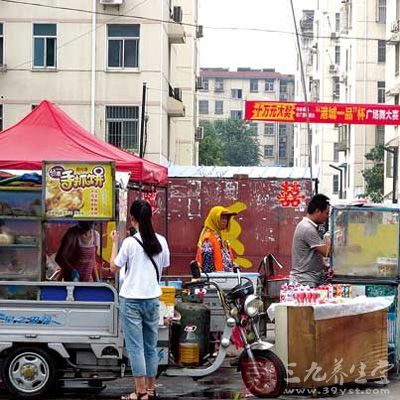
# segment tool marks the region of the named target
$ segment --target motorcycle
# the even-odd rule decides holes
[[[225,326],[221,337],[219,349],[215,358],[210,360],[210,364],[204,367],[189,368],[185,367],[170,366],[163,372],[168,376],[187,376],[195,378],[203,377],[212,374],[223,364],[228,348],[232,341],[241,343],[243,350],[239,357],[238,368],[245,386],[255,397],[271,398],[281,396],[286,386],[286,369],[279,357],[270,350],[274,346],[261,338],[258,327],[258,320],[262,313],[263,303],[261,299],[254,294],[254,286],[250,279],[241,276],[240,270],[236,269],[238,284],[225,294],[216,282],[212,281],[207,274],[202,278],[196,262],[191,264],[193,280],[184,284],[184,288],[193,290],[214,287],[217,292],[226,316]]]

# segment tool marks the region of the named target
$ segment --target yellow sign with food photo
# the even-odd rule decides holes
[[[114,177],[115,171],[113,162],[94,163],[94,162],[81,163],[75,162],[43,162],[44,191],[44,213],[46,218],[97,219],[113,219],[115,210],[114,203]]]

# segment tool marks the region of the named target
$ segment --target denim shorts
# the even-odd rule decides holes
[[[120,297],[120,310],[126,347],[131,364],[132,374],[135,377],[156,377],[158,366],[158,354],[157,349],[160,306],[159,298],[151,299],[129,299]]]

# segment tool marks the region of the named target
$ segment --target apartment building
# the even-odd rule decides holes
[[[43,6],[1,2],[0,7],[0,128],[5,129],[20,120],[42,100],[47,99],[56,103],[74,119],[95,135],[119,147],[138,153],[142,134],[146,159],[162,164],[172,163],[196,165],[198,157],[198,143],[194,142],[197,121],[195,81],[198,74],[197,43],[202,31],[197,25],[197,0],[150,0],[139,2],[135,0],[85,0],[77,2],[44,0],[39,3]],[[146,85],[146,100],[142,119],[142,99],[144,82]]]
[[[386,15],[386,1],[380,0],[357,1],[351,0],[336,0],[327,2],[317,2],[313,23],[313,39],[305,42],[305,58],[312,61],[312,68],[307,70],[308,93],[311,100],[329,102],[374,104],[385,102],[385,66],[386,54],[385,37]],[[335,198],[344,198],[351,199],[363,196],[365,191],[365,183],[361,171],[371,166],[364,156],[376,145],[384,143],[384,127],[368,125],[321,125],[312,126],[312,156],[313,173],[320,181],[320,190]],[[299,147],[303,153],[295,155],[295,165],[304,166],[309,153],[307,146],[300,142]],[[297,127],[295,137],[300,141],[307,137]],[[300,91],[297,99],[304,99]],[[296,81],[300,75],[300,70],[298,70]]]
[[[202,88],[199,92],[199,120],[214,121],[218,119],[244,119],[245,100],[285,101],[294,100],[294,75],[280,74],[273,69],[267,68],[260,70],[248,68],[239,68],[235,71],[223,68],[203,68],[199,71],[202,82]],[[260,148],[261,165],[293,166],[293,127],[291,124],[275,123],[253,122],[249,125],[256,131]]]
[[[387,18],[386,33],[386,104],[399,106],[400,84],[399,66],[400,64],[400,0],[387,0],[387,7],[386,14]],[[398,167],[398,151],[400,135],[398,126],[385,126],[385,143],[388,150],[385,153],[385,175],[384,192],[385,198],[398,202],[399,196],[399,191],[398,178],[399,174]]]

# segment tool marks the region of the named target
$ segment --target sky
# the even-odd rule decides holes
[[[274,33],[268,33],[256,31],[230,30],[220,30],[207,28],[214,27],[259,28],[263,29],[284,31],[294,33],[294,27],[291,9],[289,0],[199,0],[199,24],[204,26],[204,36],[200,41],[200,67],[222,67],[234,70],[238,67],[265,68],[273,68],[282,73],[295,73],[296,65],[296,39],[294,34]],[[316,0],[294,0],[297,14],[302,9],[312,8]]]

